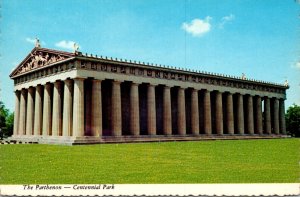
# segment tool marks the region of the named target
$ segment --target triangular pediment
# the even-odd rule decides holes
[[[14,70],[11,74],[10,77],[12,78],[21,74],[43,67],[56,63],[66,60],[70,58],[74,57],[74,53],[72,53],[61,51],[43,48],[35,47],[27,56]]]

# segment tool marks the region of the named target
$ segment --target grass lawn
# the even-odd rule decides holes
[[[51,184],[96,183],[284,183],[299,183],[300,139],[274,139],[270,140],[224,140],[189,142],[140,143],[124,144],[112,144],[69,146],[32,144],[16,145],[0,145],[0,184],[38,184],[47,183]]]

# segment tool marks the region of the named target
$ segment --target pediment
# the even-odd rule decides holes
[[[12,78],[15,76],[43,67],[56,63],[63,61],[69,58],[74,57],[74,53],[72,53],[61,51],[53,50],[42,48],[34,48],[27,56],[16,68],[11,74],[10,77]]]

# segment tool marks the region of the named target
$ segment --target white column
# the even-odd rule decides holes
[[[53,107],[52,124],[52,135],[55,136],[61,136],[62,134],[62,114],[61,107],[62,103],[61,88],[61,83],[60,81],[56,81],[57,82],[54,82],[53,100]]]
[[[93,80],[92,83],[92,107],[91,112],[92,116],[91,119],[92,135],[97,137],[102,136],[102,104],[101,85],[101,81],[99,80]]]
[[[211,106],[210,95],[210,91],[206,90],[205,89],[204,96],[204,126],[205,134],[210,135],[211,135],[212,131],[211,126]]]
[[[138,136],[140,133],[140,124],[139,107],[139,95],[138,84],[134,83],[131,84],[130,95],[130,109],[131,113],[130,122],[130,126],[131,134],[135,136]]]
[[[279,116],[280,122],[280,133],[284,135],[286,134],[286,130],[285,115],[285,107],[284,100],[282,99],[280,99],[279,104],[280,104],[279,108],[279,112],[280,116],[279,114],[280,118]]]
[[[199,113],[198,96],[198,90],[194,89],[192,90],[191,99],[191,126],[192,132],[194,135],[198,135],[200,133],[199,126]]]
[[[273,107],[274,107],[273,111],[274,127],[274,132],[275,134],[279,134],[279,100],[276,98],[274,98],[274,103]]]
[[[271,120],[270,105],[270,99],[267,97],[265,97],[264,102],[264,132],[268,134],[271,134]]]
[[[14,120],[14,124],[13,135],[16,136],[18,135],[19,124],[20,108],[20,91],[15,91],[15,105]]]
[[[247,129],[249,134],[254,134],[254,128],[253,113],[253,97],[250,95],[249,94],[247,101],[247,111],[248,109],[247,114],[248,112],[247,119]]]
[[[73,102],[72,104],[73,96],[73,80],[69,79],[68,79],[64,81],[64,95],[63,114],[63,136],[72,136],[72,119],[73,113],[72,115],[73,109]]]
[[[51,134],[51,128],[52,124],[51,113],[52,115],[51,109],[51,105],[52,101],[51,97],[52,91],[52,84],[48,83],[47,83],[44,88],[44,93],[43,110],[43,132],[42,130],[43,136],[50,136]]]
[[[243,95],[239,94],[237,96],[237,115],[238,113],[237,118],[237,128],[238,134],[244,134],[244,114],[243,99]]]
[[[148,85],[147,98],[147,119],[148,135],[156,135],[156,110],[155,93],[155,86],[151,84]]]
[[[83,137],[84,135],[84,79],[82,78],[75,78],[74,81],[74,93],[73,112],[73,136],[76,137]]]
[[[263,135],[262,122],[262,105],[261,98],[262,97],[258,96],[256,98],[256,113],[255,117],[257,118],[255,118],[256,124],[256,129],[255,129],[257,133],[261,135],[262,133]]]
[[[165,135],[171,135],[172,133],[172,125],[171,108],[171,102],[170,87],[166,86],[164,87],[163,98],[163,130],[165,131],[163,131]]]
[[[234,133],[234,122],[233,105],[233,100],[232,95],[233,94],[229,93],[227,95],[227,111],[226,109],[227,113],[227,128],[228,134],[229,134],[233,135]]]
[[[28,89],[27,98],[27,106],[26,123],[26,135],[33,135],[33,129],[34,107],[34,89],[35,88],[31,87]]]
[[[185,92],[184,88],[179,87],[178,92],[178,121],[178,131],[179,135],[186,135],[186,117],[185,100]]]
[[[19,124],[18,124],[19,126],[18,131],[19,135],[23,135],[25,134],[26,124],[26,97],[27,91],[24,89],[21,90],[20,107]]]
[[[37,136],[41,135],[42,133],[42,116],[43,118],[42,109],[42,95],[43,87],[40,85],[39,84],[36,88],[35,99],[35,105],[34,122],[34,135]]]
[[[112,84],[112,135],[115,136],[122,136],[122,123],[121,104],[121,92],[120,81],[113,81]]]
[[[216,117],[215,121],[216,121],[215,123],[216,127],[216,131],[218,135],[222,135],[223,133],[223,112],[222,97],[222,93],[220,92],[216,92],[215,108]]]

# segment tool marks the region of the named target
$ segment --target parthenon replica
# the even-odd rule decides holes
[[[241,139],[274,138],[286,137],[284,102],[288,85],[277,84],[248,79],[244,77],[236,77],[198,71],[151,64],[142,62],[84,54],[76,50],[74,53],[48,49],[36,46],[22,62],[15,69],[10,76],[14,81],[15,101],[14,131],[11,140],[55,144],[77,144],[164,141],[198,140],[211,139]]]

